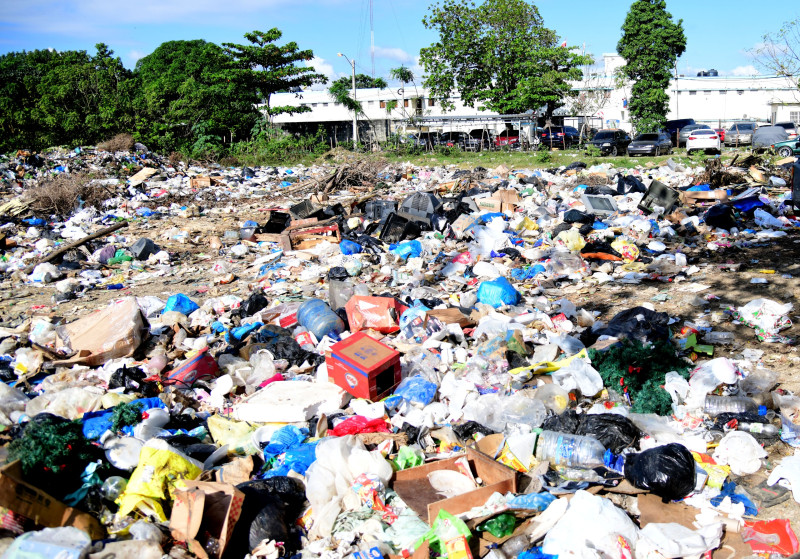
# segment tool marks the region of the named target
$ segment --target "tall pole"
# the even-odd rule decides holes
[[[371,67],[372,77],[374,80],[375,74],[375,52],[374,31],[373,8],[373,0],[370,0],[369,4],[370,20],[371,44]]]
[[[677,57],[675,63],[675,91],[676,109],[675,120],[679,119],[679,99],[678,80],[678,76]]]
[[[337,53],[337,56],[343,57],[351,64],[352,70],[352,80],[353,98],[354,104],[356,101],[356,79],[355,60],[350,60],[347,56],[342,53]],[[353,113],[353,150],[356,151],[357,149],[358,138],[357,119],[357,110],[354,106]]]
[[[358,138],[357,117],[357,111],[354,107],[353,116],[353,150],[356,151],[357,149]],[[351,61],[352,71],[352,81],[353,97],[354,103],[356,100],[356,78],[355,61],[353,60]]]

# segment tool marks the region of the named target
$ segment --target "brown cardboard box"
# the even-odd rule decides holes
[[[105,538],[105,531],[96,519],[91,515],[68,506],[43,491],[24,481],[21,464],[18,460],[0,468],[0,505],[18,514],[30,519],[38,525],[51,528],[58,527],[70,526],[83,530],[94,540]]]
[[[205,187],[210,187],[214,182],[212,178],[207,176],[198,176],[190,179],[190,185],[192,188]]]
[[[479,209],[492,212],[502,212],[502,202],[500,199],[492,198],[488,198],[475,198],[475,202]]]
[[[728,201],[727,191],[723,189],[717,189],[719,190],[703,191],[687,191],[681,192],[679,199],[684,205],[694,205],[698,203],[719,201],[724,202]]]
[[[221,557],[241,513],[244,494],[232,485],[224,483],[196,481],[183,481],[184,488],[175,490],[175,498],[170,519],[170,528],[175,539],[187,543],[189,551],[202,559],[209,559],[201,539],[211,537],[219,542],[219,555]]]
[[[442,499],[429,483],[427,476],[431,472],[445,469],[457,471],[455,463],[459,456],[396,472],[393,488],[406,504],[424,520],[430,524],[436,519],[439,511],[443,509],[452,514],[457,515],[486,502],[493,493],[516,492],[516,472],[497,462],[473,448],[467,448],[466,455],[473,473],[483,481],[483,486],[467,493],[446,499]]]

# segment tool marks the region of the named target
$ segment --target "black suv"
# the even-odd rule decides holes
[[[615,156],[626,153],[628,145],[632,142],[630,137],[625,131],[616,129],[610,130],[601,130],[596,133],[591,141],[586,145],[591,145],[599,149],[602,155],[608,155]]]
[[[565,127],[552,126],[541,130],[541,144],[549,148],[556,148],[565,149],[573,145],[577,145],[580,141],[580,135],[576,128],[567,126]]]
[[[679,147],[679,142],[678,135],[681,129],[687,125],[696,124],[695,120],[691,117],[686,119],[679,119],[666,121],[664,128],[669,135],[674,146]]]

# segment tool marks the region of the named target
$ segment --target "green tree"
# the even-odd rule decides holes
[[[0,57],[0,145],[5,149],[16,149],[22,147],[37,149],[59,144],[85,144],[108,138],[115,133],[128,130],[131,124],[130,99],[127,86],[131,74],[103,43],[97,45],[97,55],[91,56],[85,51],[67,51],[41,50],[8,54]]]
[[[229,139],[247,137],[258,119],[259,114],[255,107],[258,98],[254,89],[233,71],[231,58],[218,45],[201,40],[171,41],[161,44],[154,52],[138,61],[135,70],[135,88],[137,92],[134,105],[138,138],[164,152],[175,150],[190,150],[197,142],[199,135],[203,137],[202,147],[207,148],[211,139]]]
[[[352,93],[352,76],[343,76],[332,82],[328,90],[334,101],[343,105],[351,112],[363,113],[363,109],[361,103],[351,97]],[[374,88],[383,89],[389,86],[381,77],[376,78],[363,74],[357,74],[355,80],[357,89],[363,89]]]
[[[271,107],[270,100],[272,94],[300,87],[309,87],[317,83],[327,83],[327,78],[322,74],[316,73],[313,67],[298,66],[296,62],[311,61],[314,57],[313,50],[300,50],[296,42],[290,42],[284,45],[273,44],[282,37],[282,32],[275,27],[266,32],[254,31],[243,35],[252,44],[246,45],[223,43],[225,53],[233,59],[238,78],[255,89],[264,104],[264,110],[270,120],[277,114],[286,113],[292,114],[309,111],[310,108],[303,106],[291,106]]]
[[[455,108],[450,98],[457,91],[465,105],[504,114],[521,113],[546,107],[548,119],[554,110],[563,104],[565,97],[572,95],[570,80],[581,79],[580,67],[590,62],[590,58],[575,53],[572,49],[560,47],[557,34],[544,26],[542,18],[535,5],[524,0],[488,0],[479,6],[469,0],[443,0],[429,8],[431,12],[423,18],[424,27],[439,32],[439,41],[420,51],[420,59],[427,75],[424,84],[433,96],[440,99],[444,110]]]
[[[621,69],[624,76],[633,82],[629,102],[629,109],[634,127],[638,133],[655,132],[664,127],[668,110],[669,97],[667,91],[676,60],[685,50],[686,42],[681,19],[676,24],[667,9],[665,0],[636,0],[632,4],[622,27],[622,36],[617,46],[617,51],[627,62]]]
[[[404,113],[408,116],[407,112],[405,109],[405,86],[409,83],[414,83],[415,91],[416,93],[416,88],[415,77],[412,70],[403,65],[399,66],[401,67],[390,69],[390,76],[394,79],[401,82],[403,84],[402,93],[402,104],[401,106]],[[397,104],[395,100],[395,105]]]

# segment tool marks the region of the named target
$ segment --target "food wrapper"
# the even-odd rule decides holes
[[[619,238],[612,242],[610,246],[620,254],[625,262],[632,262],[638,259],[640,252],[638,247],[631,241]]]
[[[352,486],[352,490],[357,494],[361,501],[361,505],[367,505],[372,509],[381,513],[382,520],[389,524],[393,523],[398,518],[396,513],[386,506],[385,501],[385,488],[381,480],[376,475],[364,473],[356,477]]]
[[[723,466],[716,463],[710,455],[702,454],[696,452],[692,452],[692,454],[699,467],[705,471],[708,475],[708,479],[705,484],[713,488],[722,489],[723,484],[730,473],[730,466]]]

